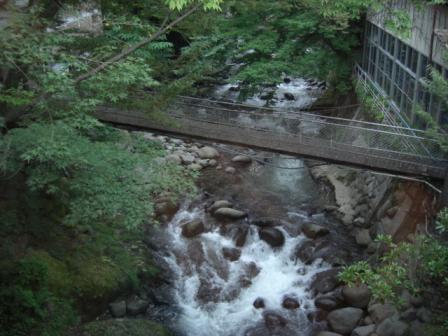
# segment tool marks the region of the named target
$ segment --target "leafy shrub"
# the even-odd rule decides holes
[[[30,257],[13,264],[6,269],[2,269],[0,284],[0,303],[0,336],[16,336],[29,335],[33,334],[47,336],[55,336],[60,335],[62,330],[77,320],[73,310],[69,303],[56,297],[50,292],[48,284],[48,270],[45,264],[37,259]]]
[[[380,250],[386,250],[377,263],[358,262],[344,268],[339,276],[342,281],[351,286],[362,284],[366,284],[372,292],[373,298],[378,301],[395,303],[398,307],[401,303],[399,298],[402,290],[406,288],[414,294],[420,294],[431,288],[435,289],[440,293],[442,306],[447,304],[448,290],[448,245],[438,237],[432,236],[418,236],[414,243],[403,242],[395,245],[390,236],[380,235],[376,240]],[[448,330],[448,321],[445,316],[441,316],[438,322],[427,330],[428,335],[445,335]],[[439,213],[436,221],[439,232],[446,232],[447,224],[447,210],[445,209]]]

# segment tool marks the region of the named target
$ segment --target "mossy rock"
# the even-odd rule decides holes
[[[81,327],[81,331],[80,335],[85,336],[130,336],[128,335],[137,336],[169,336],[172,334],[163,326],[151,321],[140,319],[110,319],[112,320],[97,321],[89,323]]]
[[[72,288],[72,276],[69,271],[65,263],[53,257],[47,252],[43,250],[36,250],[29,252],[25,259],[26,260],[33,260],[39,262],[44,265],[47,269],[48,273],[48,285],[52,292],[60,296],[67,296],[71,292]]]

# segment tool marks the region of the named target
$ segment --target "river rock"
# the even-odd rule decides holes
[[[225,258],[231,261],[236,261],[240,258],[241,254],[241,250],[236,248],[224,247],[222,250],[224,258]]]
[[[217,210],[221,208],[232,208],[233,206],[234,205],[230,202],[226,200],[217,200],[219,201],[215,201],[208,209],[209,212],[213,213]]]
[[[342,289],[342,294],[346,303],[350,306],[363,309],[367,307],[370,301],[371,296],[371,292],[369,288],[364,284],[352,287],[348,286],[344,286],[343,291]]]
[[[371,325],[363,326],[355,328],[352,332],[351,336],[370,336],[375,330],[376,325],[372,324]]]
[[[195,219],[187,223],[182,226],[182,234],[183,236],[188,238],[192,238],[204,232],[205,231],[205,227],[203,222],[199,219]]]
[[[260,218],[262,219],[258,219],[252,220],[251,224],[261,227],[272,227],[281,225],[280,223],[273,219],[269,218]]]
[[[337,333],[326,331],[322,331],[318,333],[317,336],[342,336],[342,335]]]
[[[233,219],[233,220],[237,219],[241,219],[247,216],[247,213],[244,212],[236,209],[223,207],[216,210],[213,214],[216,217],[224,219]]]
[[[326,228],[322,226],[315,224],[310,223],[303,225],[302,229],[304,233],[308,238],[315,239],[315,238],[323,236],[329,233],[329,230]]]
[[[195,158],[192,154],[184,152],[180,157],[183,163],[187,165],[194,163],[195,159]]]
[[[205,146],[205,147],[198,149],[197,152],[200,158],[203,159],[214,159],[219,157],[219,152],[214,148],[209,146]]]
[[[337,308],[338,308],[339,304],[335,297],[329,296],[322,296],[317,298],[316,297],[315,304],[316,307],[326,311],[331,311]]]
[[[243,227],[238,227],[235,234],[233,238],[236,246],[238,247],[242,247],[245,245],[248,233],[249,230],[247,226]]]
[[[193,163],[189,165],[188,168],[193,171],[200,171],[203,167],[202,165],[195,163]]]
[[[198,159],[196,163],[200,165],[201,165],[202,168],[205,168],[209,166],[209,164],[210,160],[206,159],[201,160],[203,159],[199,160]]]
[[[126,314],[126,302],[124,301],[119,301],[109,304],[109,309],[111,313],[114,318],[120,318],[125,316]]]
[[[336,267],[338,268],[334,268],[316,274],[311,284],[311,288],[321,294],[325,294],[333,290],[342,283],[341,282],[338,277],[338,275],[342,268]]]
[[[265,322],[266,327],[270,329],[274,329],[280,327],[285,327],[287,324],[287,320],[283,317],[275,312],[271,311],[267,311],[263,313],[263,317]]]
[[[132,316],[136,316],[136,315],[145,313],[148,306],[149,306],[149,302],[138,298],[136,298],[127,302],[127,311],[128,315]]]
[[[178,155],[174,154],[170,154],[166,156],[165,159],[166,162],[175,164],[180,165],[182,162],[182,160]]]
[[[244,155],[238,155],[234,157],[233,157],[231,161],[237,163],[248,164],[252,162],[252,158],[248,156]]]
[[[284,93],[284,97],[286,100],[293,101],[295,100],[295,96],[292,93],[286,92]]]
[[[300,259],[303,263],[307,264],[311,264],[315,259],[314,256],[314,252],[315,248],[314,243],[312,240],[306,240],[302,242],[301,242],[299,246],[296,249],[295,256]]]
[[[430,310],[424,307],[421,308],[417,310],[417,315],[418,319],[422,322],[427,323],[431,322],[431,314]]]
[[[342,247],[334,242],[330,240],[324,239],[326,240],[321,240],[316,244],[313,255],[313,261],[320,258],[332,265],[334,267],[342,266],[347,264],[347,260],[350,260],[350,252],[346,249]]]
[[[258,298],[253,302],[253,306],[257,309],[261,309],[265,308],[265,303],[263,299],[262,298]]]
[[[370,246],[369,245],[372,241],[369,230],[365,229],[361,229],[357,231],[355,238],[357,244],[364,247]]]
[[[168,220],[174,216],[179,209],[179,203],[176,202],[172,200],[168,197],[163,197],[157,200],[156,199],[155,209],[155,213],[156,217],[160,217],[165,216]]]
[[[417,314],[417,310],[414,308],[409,308],[408,310],[407,308],[404,312],[400,313],[400,319],[404,321],[410,322],[415,320],[418,318]]]
[[[225,172],[229,174],[235,174],[236,170],[234,167],[227,167],[226,169],[225,167]]]
[[[300,306],[299,302],[295,298],[291,297],[286,297],[283,299],[282,306],[284,308],[290,310],[298,309]]]
[[[377,326],[376,330],[376,334],[379,336],[403,336],[407,334],[409,328],[407,324],[393,317],[384,320]]]
[[[369,314],[374,322],[377,324],[384,320],[385,319],[392,316],[392,315],[396,314],[397,310],[396,309],[393,305],[387,303],[385,304],[376,303],[378,304],[369,305],[368,310]]]
[[[278,247],[283,246],[284,242],[285,242],[285,238],[282,232],[278,229],[270,227],[266,228],[263,228],[259,230],[259,237],[266,242],[272,247]]]
[[[363,312],[360,308],[348,307],[347,308],[343,308],[335,310],[328,314],[327,319],[331,329],[337,333],[346,334],[350,334],[354,329],[362,318]]]
[[[211,167],[216,167],[218,163],[217,164],[217,160],[213,159],[210,159],[208,165]]]

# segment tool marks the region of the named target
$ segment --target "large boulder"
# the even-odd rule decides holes
[[[169,220],[170,219],[176,214],[180,207],[179,203],[168,197],[162,197],[157,200],[156,199],[155,209],[155,213],[156,217],[160,218],[165,217]]]
[[[346,307],[348,308],[343,308],[335,310],[329,313],[327,319],[331,330],[344,335],[349,334],[353,331],[362,317],[363,313],[362,309],[351,307]]]
[[[215,201],[208,209],[209,212],[213,213],[217,210],[221,208],[232,208],[233,206],[234,205],[230,202],[226,200],[217,200],[219,201]]]
[[[187,165],[191,164],[195,162],[195,157],[191,154],[187,152],[184,152],[180,157],[183,163]]]
[[[214,148],[209,146],[205,146],[205,147],[198,149],[197,152],[200,158],[203,159],[214,159],[219,157],[219,152]]]
[[[264,319],[266,327],[270,329],[275,329],[280,327],[284,327],[287,325],[288,321],[283,317],[275,312],[271,311],[265,311],[263,314]]]
[[[325,235],[329,233],[329,230],[326,228],[322,226],[316,224],[308,223],[309,224],[305,224],[302,229],[305,235],[309,238],[314,239]]]
[[[363,326],[355,328],[352,333],[351,336],[368,336],[372,335],[375,330],[376,325],[372,324],[371,325]]]
[[[168,163],[171,163],[179,165],[182,163],[182,160],[180,156],[175,154],[170,154],[165,157],[165,161]]]
[[[290,310],[298,309],[300,306],[300,304],[296,298],[287,296],[283,299],[282,306],[284,308]]]
[[[395,307],[391,304],[382,304],[378,303],[372,305],[368,307],[368,311],[373,321],[377,324],[381,322],[385,319],[390,317],[397,313],[397,311]]]
[[[237,247],[242,247],[245,245],[247,237],[249,231],[248,226],[238,227],[233,237],[234,242]]]
[[[342,292],[345,302],[350,306],[363,309],[367,307],[370,301],[371,295],[371,290],[365,285],[363,284],[359,286],[344,286]]]
[[[408,325],[394,317],[392,317],[384,320],[377,326],[376,330],[376,334],[379,336],[402,336],[406,335],[409,329]]]
[[[339,303],[337,299],[335,297],[331,296],[321,296],[315,299],[315,306],[320,309],[327,311],[331,311],[339,307]]]
[[[338,277],[338,275],[342,268],[333,268],[316,274],[311,284],[311,288],[319,293],[324,294],[332,291],[341,284],[341,282]]]
[[[253,306],[257,309],[261,309],[265,308],[265,303],[263,299],[262,298],[258,298],[253,302]]]
[[[357,231],[355,238],[357,244],[361,246],[365,247],[369,246],[370,243],[372,243],[372,239],[370,235],[370,233],[368,229],[361,229]]]
[[[244,164],[248,164],[252,162],[252,158],[248,156],[244,155],[238,155],[232,158],[232,162]]]
[[[259,230],[259,237],[270,245],[270,246],[275,247],[282,247],[285,241],[285,238],[282,232],[278,229],[270,227],[266,227],[268,228],[263,228]]]
[[[236,173],[236,169],[234,167],[228,166],[230,167],[225,168],[225,172],[229,174],[234,174]]]
[[[187,223],[182,226],[182,235],[187,238],[192,238],[204,232],[205,231],[205,227],[203,221],[199,219],[195,219]]]
[[[246,213],[242,211],[231,208],[219,208],[212,214],[216,217],[223,219],[229,219],[233,220],[237,219],[241,219],[247,216],[247,213]]]
[[[128,315],[133,316],[137,316],[137,315],[145,313],[148,306],[149,306],[149,302],[138,298],[134,298],[127,302],[127,311]]]
[[[294,94],[287,92],[285,92],[284,95],[284,97],[286,100],[293,101],[295,100],[295,98]]]
[[[225,258],[231,261],[236,261],[240,258],[241,254],[241,250],[236,248],[226,247],[225,246],[222,250],[224,258]]]
[[[109,304],[109,309],[111,313],[114,318],[120,318],[125,316],[126,314],[126,303],[123,299],[123,301],[119,301]]]
[[[306,264],[310,264],[315,260],[314,255],[315,246],[313,241],[308,239],[304,241],[300,243],[300,244],[296,249],[295,255],[298,258],[304,263]]]

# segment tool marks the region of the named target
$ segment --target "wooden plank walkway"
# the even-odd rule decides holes
[[[256,148],[291,155],[295,155],[329,162],[404,175],[421,176],[442,180],[446,177],[447,161],[420,157],[397,152],[371,148],[368,149],[350,144],[338,143],[312,136],[284,134],[243,126],[217,123],[186,117],[174,116],[169,124],[157,122],[149,119],[143,113],[135,111],[119,111],[115,109],[103,108],[95,113],[99,119],[106,122],[165,132],[220,142],[228,143]]]

